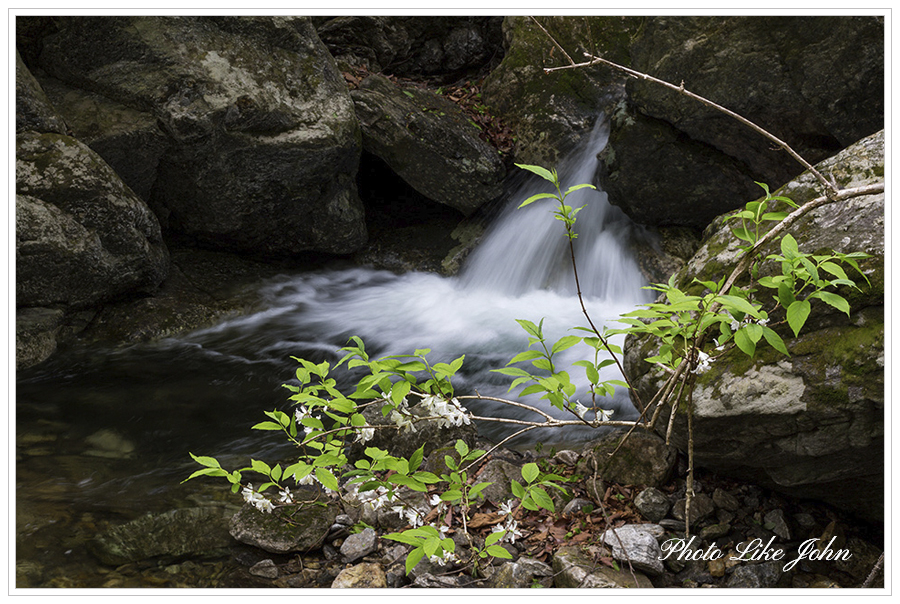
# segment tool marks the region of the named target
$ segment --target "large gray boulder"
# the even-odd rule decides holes
[[[500,26],[503,17],[469,16],[372,16],[351,15],[327,18],[315,18],[317,33],[335,58],[352,66],[364,68],[371,72],[389,73],[402,76],[444,73],[481,67],[502,51]]]
[[[272,255],[293,254],[308,250],[350,254],[366,241],[363,209],[354,184],[360,151],[360,135],[348,91],[333,61],[307,18],[271,17],[128,17],[71,17],[58,20],[59,31],[45,38],[39,64],[45,72],[71,88],[78,88],[131,111],[153,116],[166,136],[168,145],[160,158],[149,202],[165,227],[204,244],[225,249]],[[76,111],[75,123],[89,122],[92,104],[84,99],[64,105]],[[155,132],[142,114],[131,131],[139,130],[155,142]],[[94,119],[108,142],[121,125]],[[148,174],[137,174],[142,192],[147,190]]]
[[[872,286],[856,275],[863,291],[841,291],[850,303],[850,317],[815,299],[812,303],[812,315],[797,338],[787,325],[782,311],[770,316],[770,325],[783,339],[791,356],[787,358],[762,342],[753,359],[734,349],[712,363],[708,371],[698,376],[694,396],[694,446],[696,465],[772,487],[789,495],[818,499],[870,519],[883,519],[884,456],[884,225],[885,197],[880,194],[829,204],[806,215],[790,229],[804,253],[818,253],[863,251],[873,256],[859,263]],[[711,224],[697,254],[674,278],[683,290],[699,294],[703,288],[691,280],[716,280],[730,272],[738,256],[737,243],[723,217]],[[843,189],[884,180],[884,131],[866,138],[816,167],[833,176]],[[626,344],[625,370],[646,402],[664,381],[663,374],[642,360],[655,352],[654,342],[645,338],[630,338]],[[821,195],[814,177],[805,173],[776,192],[801,204]],[[686,413],[677,414],[672,439],[682,451],[687,446]],[[763,255],[779,251],[775,246],[763,251]]]
[[[85,145],[70,137],[52,133],[25,132],[17,136],[16,163],[16,307],[51,306],[88,307],[125,294],[155,289],[168,273],[168,254],[161,237],[158,221],[146,205],[122,182],[108,165]]]
[[[630,67],[693,91],[751,120],[776,135],[814,164],[884,127],[884,20],[880,17],[717,17],[657,17],[648,19],[630,45]],[[705,227],[714,217],[755,196],[754,181],[765,181],[775,189],[800,173],[803,168],[770,141],[751,132],[745,125],[715,110],[657,84],[639,79],[627,80],[627,102],[613,118],[611,135],[598,176],[612,203],[619,205],[635,220],[643,224]]]
[[[384,77],[372,75],[366,78],[351,94],[362,128],[364,149],[384,160],[393,171],[424,196],[455,209],[468,216],[485,203],[502,195],[505,168],[496,149],[479,137],[479,130],[456,105],[428,91],[414,88],[399,88]]]
[[[40,85],[25,65],[18,51],[16,51],[16,132],[30,131],[45,132],[55,132],[59,134],[66,134],[66,125],[51,103]]]

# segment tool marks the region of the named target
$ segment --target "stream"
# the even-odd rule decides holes
[[[363,338],[370,355],[406,354],[428,347],[430,362],[447,362],[465,353],[464,367],[454,382],[457,392],[506,397],[510,378],[492,372],[528,346],[528,336],[514,319],[543,320],[544,332],[551,342],[586,323],[578,302],[563,225],[551,216],[551,199],[516,210],[522,199],[550,189],[549,183],[532,178],[511,196],[510,206],[501,212],[456,278],[416,272],[398,274],[358,267],[282,275],[259,284],[260,310],[193,333],[127,348],[66,351],[29,370],[16,373],[16,558],[18,587],[102,587],[189,586],[193,580],[170,570],[171,580],[156,573],[138,572],[134,580],[112,579],[84,548],[85,541],[98,531],[144,514],[185,506],[215,490],[236,503],[223,484],[179,483],[196,468],[188,453],[217,456],[225,467],[242,467],[250,457],[275,459],[291,450],[273,434],[249,431],[267,409],[287,408],[287,391],[280,386],[292,378],[296,363],[291,356],[336,362],[339,350],[352,334]],[[637,228],[598,191],[580,190],[569,197],[570,206],[586,205],[578,216],[575,252],[587,309],[596,323],[609,322],[651,298],[627,244]],[[607,130],[601,123],[559,168],[563,187],[593,181],[597,154],[606,143]],[[537,442],[573,445],[597,435],[586,427],[562,432],[534,431],[515,445],[532,448]],[[481,416],[527,418],[529,414],[494,403],[482,402],[469,408]],[[602,405],[622,421],[637,416],[626,393],[620,392]],[[577,346],[560,353],[558,361],[565,367],[591,354],[585,346]],[[569,370],[585,403],[589,403],[588,383],[580,367]],[[495,441],[509,434],[499,423],[479,426],[482,436]],[[526,397],[517,399],[561,416],[542,401]],[[613,366],[603,379],[618,378]]]

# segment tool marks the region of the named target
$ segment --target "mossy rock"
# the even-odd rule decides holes
[[[858,263],[865,279],[850,268],[847,275],[856,279],[860,289],[842,288],[836,292],[846,297],[851,307],[847,315],[815,299],[807,323],[796,337],[785,321],[784,310],[773,310],[772,298],[764,288],[758,295],[770,314],[770,326],[781,336],[790,354],[789,358],[761,341],[752,359],[735,348],[723,353],[696,380],[694,396],[694,451],[697,465],[769,486],[791,495],[819,499],[875,521],[882,518],[884,424],[884,194],[879,194],[828,204],[804,216],[790,229],[802,252],[815,254],[862,251],[871,255]],[[705,288],[693,280],[717,281],[729,273],[741,254],[726,218],[720,217],[707,228],[699,251],[673,279],[686,292],[700,296]],[[884,134],[880,131],[816,166],[822,173],[833,174],[842,187],[857,187],[882,181]],[[650,400],[666,376],[642,360],[656,353],[652,339],[629,337],[626,343],[625,369],[643,400]],[[806,173],[773,193],[802,204],[820,195],[813,177]],[[686,404],[682,403],[675,418],[672,442],[682,450],[687,447]],[[759,269],[762,276],[782,269],[772,261]],[[779,251],[777,241],[762,251],[763,256]],[[664,432],[667,422],[661,421],[657,430]]]

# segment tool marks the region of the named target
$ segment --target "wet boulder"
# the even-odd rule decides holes
[[[366,235],[362,205],[354,183],[360,155],[360,134],[346,86],[334,62],[318,38],[308,18],[272,17],[69,17],[58,20],[58,31],[44,38],[39,61],[41,69],[70,88],[78,88],[94,96],[64,105],[78,114],[73,123],[89,124],[91,108],[100,102],[142,114],[131,132],[158,143],[158,135],[144,117],[153,115],[167,142],[158,162],[149,202],[165,228],[211,247],[267,255],[289,255],[309,250],[348,254],[364,244]],[[101,138],[110,141],[121,126],[118,122],[104,124],[98,119],[95,124],[105,132]],[[153,176],[138,173],[138,180],[146,184]]]
[[[351,94],[362,129],[364,149],[380,158],[410,185],[425,197],[453,208],[468,216],[485,203],[502,195],[505,168],[496,149],[479,137],[479,130],[456,105],[429,91],[413,88],[400,88],[383,77],[374,75],[366,78]]]
[[[602,67],[567,69],[546,73],[543,68],[567,65],[568,61],[545,33],[529,16],[505,17],[503,24],[504,59],[483,82],[483,97],[486,104],[512,126],[518,137],[515,154],[518,162],[552,167],[588,133],[602,111],[609,114],[624,97],[624,76]],[[589,48],[613,61],[628,62],[630,38],[640,29],[643,17],[548,17],[537,17],[541,24],[577,63],[585,60],[583,53]]]
[[[884,20],[880,17],[678,17],[650,17],[629,45],[630,57],[625,65],[687,89],[746,117],[783,140],[809,161],[816,163],[884,127]],[[609,144],[603,154],[599,180],[612,201],[636,221],[644,224],[704,227],[715,217],[756,196],[754,181],[765,181],[775,189],[802,172],[802,166],[772,143],[731,117],[655,83],[635,78],[627,80],[627,100],[614,112]]]
[[[158,221],[147,205],[134,194],[105,162],[85,145],[70,137],[52,133],[25,132],[17,136],[16,171],[16,299],[17,307],[52,306],[87,307],[125,294],[155,289],[168,273],[168,252],[162,241]]]
[[[793,496],[818,499],[872,520],[883,519],[884,451],[884,227],[885,197],[879,194],[828,204],[804,216],[790,230],[804,253],[865,252],[872,256],[858,263],[866,279],[848,268],[848,273],[860,286],[860,291],[844,287],[838,292],[849,301],[849,315],[814,299],[810,318],[797,338],[786,323],[783,309],[770,314],[770,326],[784,339],[789,357],[760,342],[753,359],[736,349],[728,350],[697,377],[694,395],[694,451],[696,464],[733,477],[750,480]],[[723,216],[711,224],[696,255],[675,276],[675,282],[688,293],[702,294],[702,286],[691,280],[716,280],[730,272],[739,254],[737,242]],[[880,131],[816,166],[822,172],[833,175],[842,189],[884,181],[884,134]],[[665,375],[641,359],[654,355],[655,343],[647,338],[628,338],[624,368],[645,402],[664,383]],[[800,204],[820,196],[818,184],[807,172],[775,192]],[[685,412],[676,414],[672,443],[684,450],[687,444]],[[778,252],[777,242],[762,255]],[[763,301],[772,297],[762,292]],[[665,421],[658,429],[665,432]]]
[[[501,17],[457,16],[375,16],[350,15],[335,17],[314,19],[319,36],[337,61],[371,71],[406,76],[451,73],[482,66],[501,52]]]

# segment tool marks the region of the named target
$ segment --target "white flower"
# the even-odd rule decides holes
[[[767,318],[763,318],[765,319],[761,319],[757,320],[757,323],[762,326],[766,326],[769,321]]]
[[[278,494],[280,495],[279,502],[284,503],[293,503],[293,498],[290,492],[288,487],[286,487]]]
[[[596,420],[603,421],[608,421],[614,413],[614,410],[603,410],[601,409],[597,411]]]
[[[371,427],[367,424],[360,428],[357,438],[357,441],[364,443],[372,439],[375,433],[375,429]]]
[[[510,500],[505,503],[501,504],[499,512],[502,515],[510,515],[513,511],[512,505],[514,501]]]
[[[522,533],[518,529],[518,525],[516,520],[511,516],[509,516],[503,529],[507,531],[503,538],[504,541],[508,541],[510,543],[515,543],[515,538],[522,537]]]
[[[390,420],[393,422],[399,427],[408,431],[416,432],[416,427],[410,416],[401,413],[395,408],[391,413]]]
[[[439,495],[435,494],[433,494],[429,502],[432,507],[438,507],[443,505],[444,503],[441,499]]]
[[[295,482],[300,485],[310,485],[314,484],[315,478],[314,474],[309,472],[305,477],[301,478],[297,478],[295,474]]]
[[[245,501],[249,503],[261,511],[271,513],[274,509],[274,505],[265,497],[261,494],[254,491],[251,484],[248,484],[242,491],[242,495]]]
[[[705,372],[709,369],[711,361],[710,355],[702,351],[697,350],[697,365],[692,372],[696,374],[701,374]]]
[[[585,414],[588,410],[588,408],[579,402],[577,402],[575,407],[574,412],[578,417],[583,419]]]

